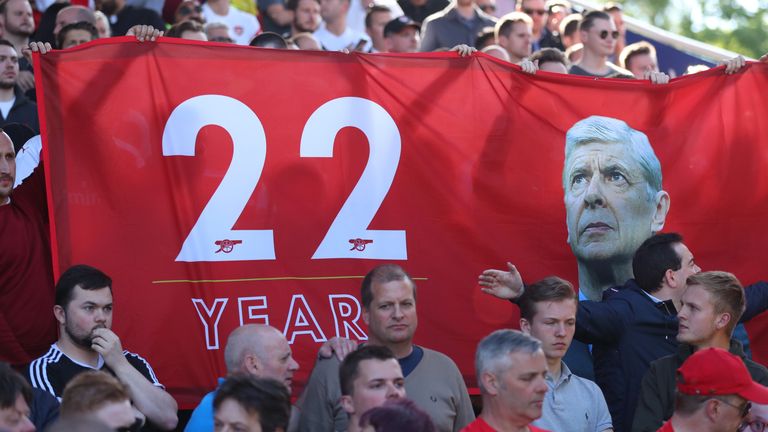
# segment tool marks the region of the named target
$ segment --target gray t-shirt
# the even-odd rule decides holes
[[[423,347],[424,356],[416,367],[405,379],[406,395],[431,417],[438,431],[443,432],[458,432],[475,419],[472,407],[464,381],[455,363],[446,355]],[[340,362],[334,357],[327,359],[318,359],[297,405],[300,411],[299,432],[330,432],[347,430],[348,416],[341,407],[339,401],[341,394],[339,378],[339,371]]]

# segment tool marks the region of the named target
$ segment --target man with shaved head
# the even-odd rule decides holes
[[[272,326],[251,324],[241,326],[232,331],[228,338],[224,353],[225,361],[228,374],[245,373],[261,378],[271,378],[284,383],[290,393],[293,374],[299,367],[298,363],[293,359],[290,346],[282,333]],[[213,431],[213,401],[218,389],[207,394],[192,414],[184,431]],[[219,385],[224,382],[224,378],[219,378]]]

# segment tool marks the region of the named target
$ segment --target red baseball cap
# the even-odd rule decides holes
[[[688,358],[678,370],[678,380],[677,387],[679,392],[690,395],[737,395],[749,401],[761,404],[768,404],[768,388],[754,382],[742,359],[722,349],[716,348],[707,348],[696,352]]]

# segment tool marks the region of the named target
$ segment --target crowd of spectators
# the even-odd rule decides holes
[[[399,265],[376,266],[363,280],[360,297],[370,337],[365,345],[337,338],[323,345],[304,391],[292,406],[292,376],[299,367],[282,332],[266,325],[239,326],[229,336],[225,350],[227,373],[193,412],[185,430],[342,431],[654,431],[733,431],[735,427],[763,432],[767,399],[768,370],[747,358],[733,328],[768,308],[768,283],[745,287],[729,272],[701,272],[680,235],[660,232],[670,202],[652,168],[637,167],[655,196],[637,207],[651,206],[652,219],[629,246],[632,252],[608,272],[593,272],[575,237],[571,245],[579,263],[579,295],[569,282],[553,276],[525,287],[517,268],[484,271],[479,280],[486,292],[519,305],[521,331],[498,330],[479,342],[475,360],[482,405],[477,419],[464,382],[452,358],[412,342],[417,325],[417,286]],[[0,431],[61,430],[171,430],[178,427],[177,406],[143,356],[124,350],[112,327],[112,279],[96,268],[75,265],[53,281],[44,184],[39,164],[39,129],[31,52],[71,48],[100,38],[127,35],[143,41],[167,37],[268,48],[403,53],[452,50],[468,56],[476,49],[526,70],[667,83],[670,77],[659,70],[655,47],[647,41],[626,45],[621,5],[608,3],[603,10],[578,12],[565,0],[389,0],[367,5],[357,0],[209,0],[202,4],[195,0],[108,0],[61,3],[4,0],[0,2],[0,114],[5,131],[0,136],[0,286]],[[656,158],[645,137],[617,120],[593,117],[575,125],[567,134],[565,171],[571,171],[581,149],[596,145],[595,136],[610,137],[603,147],[622,144],[652,161]],[[565,185],[566,205],[598,205],[581,195],[576,183]],[[720,381],[706,361],[722,363],[721,375],[734,374],[737,384]],[[736,73],[745,63],[740,57],[726,63],[725,73]],[[587,367],[567,355],[578,350],[587,358]],[[596,281],[589,274],[612,274],[616,280]],[[584,177],[591,167],[580,167]]]

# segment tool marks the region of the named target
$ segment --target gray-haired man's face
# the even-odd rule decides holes
[[[578,260],[583,262],[630,261],[636,250],[643,241],[651,236],[657,211],[656,199],[649,199],[648,185],[640,165],[631,155],[628,145],[613,143],[593,142],[576,147],[566,161],[565,204],[567,216],[568,241]]]

